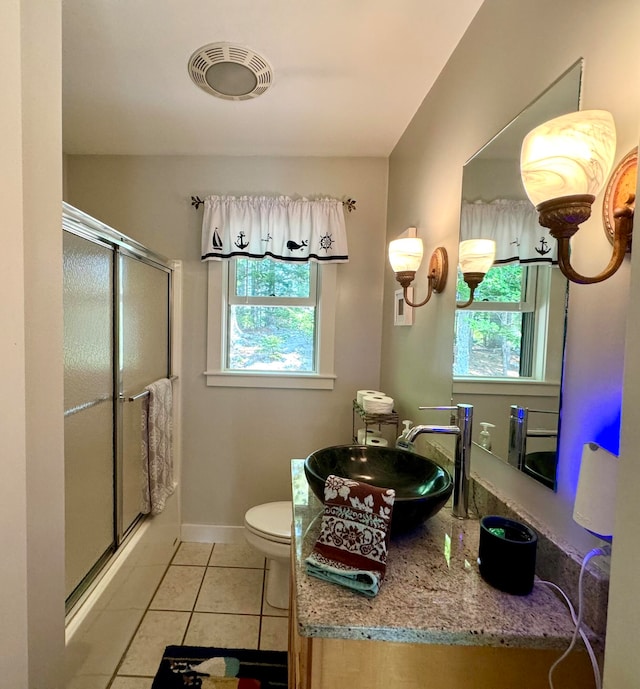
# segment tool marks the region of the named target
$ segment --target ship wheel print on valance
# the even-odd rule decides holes
[[[344,210],[355,210],[355,200],[349,199],[349,206],[337,199],[325,198],[314,200],[304,198],[294,199],[289,197],[209,196],[202,201],[204,208],[202,232],[202,260],[221,260],[237,257],[262,258],[267,257],[282,261],[303,262],[348,262],[348,253]]]

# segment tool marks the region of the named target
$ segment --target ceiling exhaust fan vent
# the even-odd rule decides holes
[[[197,50],[189,60],[188,67],[189,75],[196,85],[211,95],[228,100],[245,100],[257,97],[266,91],[273,82],[273,71],[267,60],[250,49],[234,44],[219,42],[206,45]]]

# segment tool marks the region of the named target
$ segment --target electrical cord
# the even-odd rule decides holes
[[[560,658],[555,661],[549,670],[548,677],[549,685],[550,689],[554,689],[553,678],[553,674],[555,670],[559,665],[570,653],[573,650],[579,634],[584,643],[590,658],[593,670],[596,687],[596,689],[601,689],[601,676],[599,666],[592,647],[585,634],[581,628],[583,615],[583,579],[587,564],[593,557],[610,555],[611,551],[611,547],[607,545],[602,548],[596,548],[587,553],[583,560],[579,576],[578,591],[578,610],[577,615],[568,597],[561,588],[552,582],[546,581],[540,581],[539,583],[546,585],[558,591],[563,597],[569,609],[575,628],[569,646]]]
[[[596,689],[601,689],[600,682],[600,673],[594,651],[583,630],[580,628],[580,635],[584,643],[590,658],[594,673],[596,685]],[[558,591],[563,597],[570,611],[574,624],[577,624],[577,617],[574,609],[569,599],[561,588],[552,582],[542,581],[540,583],[548,585]],[[550,677],[549,682],[551,689],[553,689],[553,684]],[[558,665],[562,658],[555,662],[555,665]]]

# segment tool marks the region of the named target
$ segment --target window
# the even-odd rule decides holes
[[[317,263],[284,263],[269,259],[255,260],[244,258],[235,258],[229,265],[227,292],[227,324],[225,342],[225,368],[231,371],[294,371],[311,373],[317,370],[316,357]]]
[[[455,320],[454,355],[454,376],[473,378],[531,378],[542,381],[545,375],[547,318],[551,276],[549,267],[524,266],[520,264],[509,264],[492,267],[476,291],[475,300],[469,307],[457,310]],[[468,290],[460,273],[458,279],[458,299],[466,299]]]
[[[319,265],[314,262],[291,263],[264,259],[235,258],[222,264],[213,261],[209,265],[209,308],[207,385],[255,387],[281,387],[333,389],[333,350],[336,265]]]

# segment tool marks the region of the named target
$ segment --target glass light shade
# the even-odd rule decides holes
[[[587,194],[596,196],[604,185],[613,164],[616,146],[615,125],[611,113],[601,110],[586,110],[571,113],[552,119],[533,129],[523,140],[521,152],[521,174],[525,189],[532,203],[536,206],[545,201],[570,195]]]
[[[406,271],[417,271],[422,260],[423,254],[423,249],[422,240],[418,238],[403,238],[390,241],[388,250],[389,260],[392,268],[395,273]]]
[[[486,274],[493,264],[496,251],[496,241],[485,239],[472,239],[460,242],[459,249],[459,263],[463,274],[468,273],[481,273]]]

